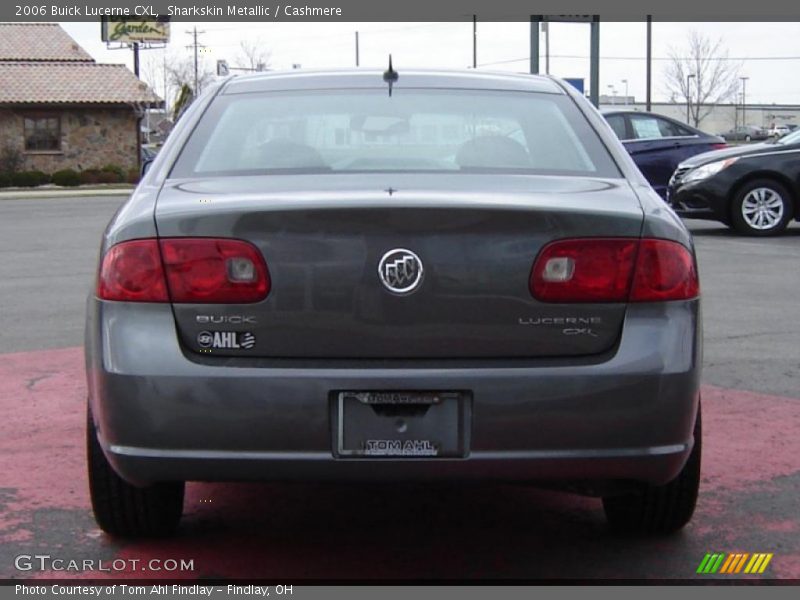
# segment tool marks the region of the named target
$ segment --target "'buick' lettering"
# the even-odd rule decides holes
[[[222,324],[226,323],[233,324],[256,324],[256,317],[245,315],[196,315],[196,322],[202,324]]]

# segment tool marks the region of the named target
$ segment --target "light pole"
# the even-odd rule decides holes
[[[742,126],[745,127],[747,126],[746,119],[746,82],[750,77],[740,77],[742,84]]]
[[[735,100],[735,129],[739,129],[739,108],[741,103],[742,97],[741,92],[737,92]]]
[[[477,15],[473,14],[473,69],[477,69]]]
[[[690,115],[691,113],[691,80],[695,78],[695,74],[692,73],[687,75],[687,89],[686,87],[687,93],[687,109],[686,116],[687,124],[691,125]]]
[[[624,105],[628,105],[628,92],[629,94],[628,85],[628,79],[624,79],[620,81],[625,85],[625,90]]]
[[[652,83],[652,15],[647,15],[646,38],[646,60],[647,64],[646,69],[646,111],[651,111],[652,105],[651,99]]]
[[[549,74],[550,64],[550,24],[547,20],[541,23],[541,30],[545,35],[545,74]]]
[[[611,104],[614,105],[616,104],[615,99],[616,101],[616,89],[612,84],[607,85],[607,86],[611,94]]]

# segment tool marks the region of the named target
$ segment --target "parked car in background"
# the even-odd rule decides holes
[[[716,220],[727,224],[743,234],[758,236],[774,235],[784,230],[791,219],[800,217],[800,130],[770,142],[732,148],[695,156],[680,165],[671,180],[668,192],[668,201],[682,217]]]
[[[141,163],[154,160],[157,154],[157,149],[152,146],[140,145],[140,155]]]
[[[568,84],[548,77],[477,71],[400,71],[390,69],[274,73],[228,78],[210,86],[188,109],[123,209],[114,216],[103,237],[97,281],[88,301],[86,333],[88,468],[93,511],[101,529],[118,536],[168,535],[177,527],[183,508],[184,482],[245,480],[354,481],[533,481],[601,497],[609,522],[619,529],[661,533],[678,530],[691,519],[698,493],[701,456],[700,380],[702,348],[699,287],[692,236],[652,189],[587,99]]]
[[[670,118],[652,113],[629,110],[604,110],[604,116],[639,168],[654,189],[664,198],[670,178],[679,163],[697,154],[726,147],[725,141],[721,138],[706,133]]]
[[[727,141],[743,141],[747,142],[754,141],[760,141],[768,139],[770,135],[768,131],[760,127],[752,126],[739,126],[719,135]]]
[[[790,133],[791,130],[787,124],[780,124],[778,125],[774,125],[769,129],[768,133],[770,137],[777,138],[781,137],[786,134]]]

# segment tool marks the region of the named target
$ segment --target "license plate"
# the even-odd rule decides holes
[[[337,456],[371,458],[457,458],[467,456],[471,397],[467,392],[415,391],[344,391],[335,393],[335,449]]]

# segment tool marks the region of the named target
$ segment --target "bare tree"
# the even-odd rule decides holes
[[[145,51],[140,62],[140,78],[166,102],[168,102],[168,95],[166,70],[167,62],[162,52]]]
[[[696,127],[713,110],[713,105],[725,102],[735,98],[738,88],[742,63],[730,60],[728,51],[721,38],[714,40],[692,29],[688,34],[686,48],[669,50],[669,62],[664,72],[666,91],[671,98],[680,99],[689,105],[690,119]]]
[[[261,38],[257,38],[254,40],[245,39],[241,40],[238,54],[235,61],[236,66],[254,71],[261,70],[265,70],[269,67],[271,58],[271,52],[269,51]]]

